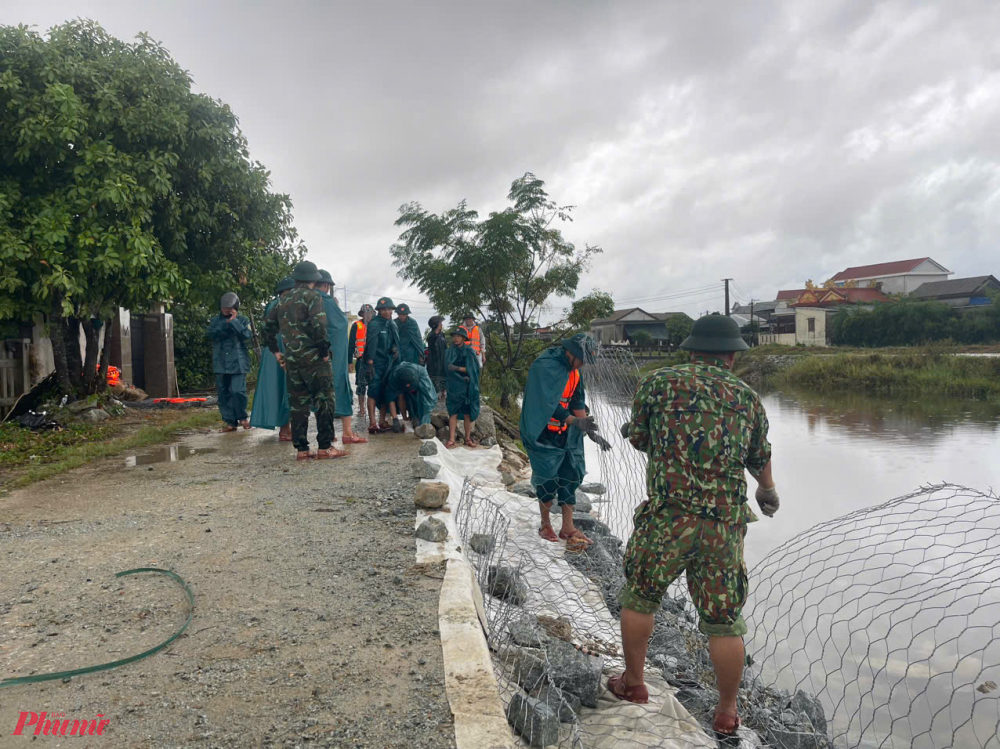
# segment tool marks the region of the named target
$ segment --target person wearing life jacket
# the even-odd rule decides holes
[[[355,372],[355,388],[359,404],[364,411],[366,403],[366,393],[368,381],[366,368],[362,366],[355,366],[354,361],[363,362],[363,354],[365,349],[369,324],[375,315],[374,307],[367,303],[362,305],[357,314],[359,318],[352,326],[349,333],[347,359],[349,370]]]
[[[481,368],[485,365],[485,356],[486,350],[485,345],[485,341],[472,313],[468,311],[463,318],[463,326],[469,333],[468,340],[466,345],[470,346],[475,353]]]
[[[595,361],[596,346],[590,336],[579,334],[562,341],[561,345],[549,347],[538,356],[529,369],[527,385],[524,393],[520,423],[521,438],[532,467],[531,481],[538,499],[541,517],[540,537],[553,542],[564,540],[577,549],[592,543],[573,523],[573,512],[576,501],[576,492],[586,473],[584,445],[582,439],[585,434],[604,450],[610,449],[611,445],[599,435],[597,422],[589,414],[581,368]],[[551,524],[550,511],[554,499],[557,503],[563,519],[558,536]]]

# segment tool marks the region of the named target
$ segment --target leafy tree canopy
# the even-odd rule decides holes
[[[415,285],[430,298],[437,310],[456,319],[468,310],[491,322],[491,345],[487,345],[488,368],[492,365],[501,371],[501,403],[505,407],[520,384],[514,373],[522,371],[527,352],[520,331],[544,309],[552,296],[572,296],[591,256],[602,251],[590,244],[581,250],[563,238],[559,224],[570,220],[572,206],[560,206],[550,199],[541,180],[530,172],[513,181],[508,196],[510,206],[483,219],[463,201],[454,208],[437,215],[429,212],[416,202],[403,205],[395,225],[405,228],[391,250],[399,276]]]
[[[0,320],[29,318],[36,311],[83,323],[89,339],[117,306],[144,310],[152,300],[199,298],[214,305],[220,292],[237,287],[247,302],[264,299],[302,250],[297,243],[288,196],[270,193],[268,170],[249,158],[247,143],[230,108],[223,103],[191,90],[191,79],[161,45],[142,34],[132,44],[111,37],[95,22],[78,20],[53,28],[45,39],[25,26],[0,26]],[[85,363],[83,384],[56,350],[61,385],[94,388],[93,367]],[[96,336],[86,358],[96,358]]]

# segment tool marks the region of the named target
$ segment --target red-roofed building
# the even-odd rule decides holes
[[[828,346],[827,324],[830,317],[846,305],[868,306],[892,301],[879,288],[867,287],[816,287],[803,289],[779,291],[777,298],[777,306],[770,316],[768,332],[761,332],[760,343],[775,343],[787,345],[799,345]]]
[[[946,280],[953,273],[929,257],[917,258],[848,268],[838,273],[831,279],[836,286],[841,287],[853,285],[863,288],[872,287],[879,288],[887,294],[909,294],[925,283]]]

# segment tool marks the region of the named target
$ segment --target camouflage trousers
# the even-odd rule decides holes
[[[747,573],[743,558],[746,523],[730,524],[703,518],[661,500],[653,500],[639,507],[635,515],[635,527],[627,547],[624,560],[626,583],[621,598],[622,607],[648,615],[656,612],[669,585],[685,571],[689,591],[699,615],[699,629],[708,636],[742,636],[748,631],[741,612],[747,596]]]
[[[329,362],[322,362],[310,366],[299,368],[289,364],[286,369],[286,379],[291,419],[292,442],[299,452],[309,451],[308,430],[309,411],[314,411],[316,415],[318,445],[320,449],[327,449],[332,445],[334,437],[334,424],[335,398],[332,367]]]

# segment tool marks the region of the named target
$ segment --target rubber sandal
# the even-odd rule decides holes
[[[235,426],[228,425],[218,430],[221,433],[229,433],[238,431],[238,428]]]
[[[368,427],[369,434],[378,434],[382,431],[377,424],[373,424]]]
[[[457,447],[457,443],[456,442],[452,440],[448,440],[444,445],[446,449],[453,449]]]
[[[368,443],[368,439],[356,435],[352,435],[349,437],[342,437],[342,444],[363,444]]]
[[[558,542],[559,539],[551,525],[544,525],[540,527],[538,532],[539,536],[545,540],[553,542]]]
[[[327,449],[319,449],[315,455],[315,458],[320,460],[327,459],[343,458],[348,455],[347,451],[341,450],[332,447]]]
[[[249,419],[245,419],[240,422],[240,423],[246,431],[251,429],[251,427]]]
[[[466,447],[472,448],[476,448],[479,447],[479,443],[473,439],[469,439],[471,440],[466,441]]]
[[[583,532],[575,528],[573,533],[565,534],[561,529],[558,535],[559,539],[567,542],[572,541],[585,545],[590,545],[594,542],[586,536]]]
[[[298,451],[296,457],[296,461],[302,461],[309,460],[315,458],[315,454],[311,452],[307,451]]]
[[[292,442],[293,440],[292,436],[287,436],[279,434],[279,442]]]
[[[718,734],[724,736],[735,736],[741,724],[737,711],[724,711],[717,707],[715,712],[713,724],[713,731]]]
[[[575,554],[583,553],[589,549],[589,544],[585,543],[574,537],[566,540],[566,553]]]
[[[637,686],[627,686],[624,682],[624,674],[609,677],[607,684],[609,691],[619,700],[631,702],[637,704],[648,704],[649,700],[648,695],[648,690],[645,685]]]

